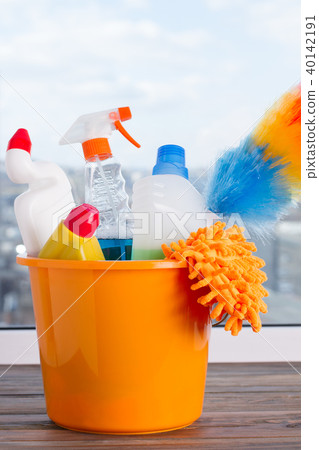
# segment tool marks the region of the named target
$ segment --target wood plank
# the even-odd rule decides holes
[[[188,428],[167,433],[139,436],[120,436],[85,434],[61,429],[49,420],[45,412],[45,406],[40,368],[36,366],[13,366],[4,377],[0,378],[0,447],[34,447],[45,448],[60,446],[64,448],[90,448],[94,447],[125,448],[157,448],[172,449],[189,447],[228,449],[234,446],[239,449],[287,448],[291,449],[300,448],[300,377],[287,363],[255,363],[241,364],[210,364],[208,370],[206,392],[203,413],[200,419]],[[300,364],[293,363],[299,372]],[[0,372],[6,370],[2,365]]]
[[[283,376],[276,376],[272,377],[271,375],[253,377],[255,376],[248,376],[244,378],[237,376],[224,374],[221,379],[217,376],[212,377],[208,376],[206,383],[206,393],[238,392],[297,392],[299,388],[300,379],[299,375]],[[21,384],[21,380],[16,380],[15,384],[2,382],[0,378],[0,396],[9,394],[16,395],[39,395],[43,394],[43,386],[35,386],[29,383]],[[295,379],[299,377],[299,382]]]
[[[276,406],[280,404],[280,410],[300,410],[300,393],[282,393],[266,392],[261,395],[252,392],[238,393],[235,394],[229,393],[206,393],[203,411],[242,411],[245,404],[244,409],[251,412],[256,411],[273,411]],[[2,401],[0,404],[0,423],[3,423],[4,417],[9,415],[20,414],[23,406],[23,415],[45,413],[45,402],[43,396],[39,395],[31,395],[21,396],[9,395],[7,396],[2,396]]]
[[[240,413],[224,413],[214,412],[204,413],[200,419],[186,429],[166,433],[166,437],[170,436],[175,439],[182,438],[186,433],[189,438],[235,438],[253,437],[255,435],[261,438],[268,438],[269,434],[273,437],[285,437],[293,436],[298,437],[300,434],[300,415],[298,411],[288,412],[274,411],[276,412],[257,412],[253,414],[244,412]],[[17,423],[2,425],[0,427],[1,433],[0,442],[8,437],[18,436],[24,440],[34,440],[35,436],[41,437],[42,433],[50,435],[50,440],[57,440],[69,438],[69,432],[65,435],[56,431],[61,430],[48,420],[40,424],[36,421],[25,422],[21,424]],[[159,433],[153,435],[155,440],[162,439],[163,434]],[[87,433],[88,439],[92,439],[92,435]]]
[[[149,448],[170,450],[194,448],[199,449],[208,449],[229,450],[235,446],[236,450],[246,450],[252,449],[256,450],[275,449],[284,449],[295,450],[300,449],[300,445],[295,438],[273,438],[271,437],[266,440],[263,438],[239,438],[235,441],[228,439],[212,439],[208,440],[204,439],[191,440],[187,439],[180,439],[172,441],[163,440],[155,442],[152,438],[142,439],[137,439],[133,437],[125,443],[119,439],[112,441],[102,437],[98,440],[93,441],[82,441],[78,439],[67,441],[63,441],[60,446],[62,448],[71,448],[75,449],[82,448],[90,449],[95,448],[114,448],[118,449],[125,448],[134,449]],[[10,441],[3,444],[3,447],[8,448],[14,447],[15,448],[57,448],[57,442],[48,440],[42,441],[36,440],[24,442]]]

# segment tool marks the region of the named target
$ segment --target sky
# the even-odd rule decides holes
[[[174,143],[185,147],[187,164],[190,169],[207,167],[213,163],[221,152],[234,145],[245,136],[267,108],[283,93],[300,79],[300,0],[88,0],[0,0],[0,159],[4,159],[7,142],[18,128],[27,128],[33,144],[32,153],[34,159],[54,161],[64,167],[82,167],[84,163],[80,143],[72,147],[58,145],[59,139],[79,115],[121,106],[131,106],[132,119],[123,124],[134,138],[143,146],[137,150],[117,132],[109,139],[113,154],[122,162],[124,169],[151,169],[155,162],[157,148],[163,144]]]

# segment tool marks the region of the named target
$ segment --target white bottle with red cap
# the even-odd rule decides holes
[[[60,222],[67,216],[71,209],[75,206],[70,183],[67,177],[61,168],[57,165],[53,163],[40,161],[32,161],[31,156],[31,141],[27,130],[23,129],[19,129],[9,141],[7,150],[5,163],[7,174],[11,181],[18,184],[29,184],[29,189],[15,199],[14,206],[15,214],[26,251],[29,256],[37,256],[40,251]]]

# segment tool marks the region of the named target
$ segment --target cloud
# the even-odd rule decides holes
[[[184,32],[174,33],[169,33],[168,38],[171,42],[178,45],[183,46],[189,49],[194,49],[204,44],[213,44],[212,34],[206,30],[196,29],[194,30],[189,30]]]
[[[230,8],[235,8],[241,6],[247,6],[247,0],[206,0],[206,2],[205,2],[210,9],[214,11],[217,11],[226,10]]]
[[[211,123],[206,122],[206,124],[199,128],[196,134],[195,144],[196,148],[205,149],[205,153],[210,156],[210,161],[215,161],[218,156],[228,148],[235,147],[242,139],[248,135],[258,117],[256,113],[256,109],[246,105],[239,105],[233,107],[227,116],[227,124],[225,120],[225,115],[220,116],[217,114],[212,117]],[[227,127],[227,132],[225,132],[225,127]]]
[[[299,56],[292,38],[284,42],[276,17],[283,19],[284,12],[283,1],[261,0],[257,2],[251,0],[223,1],[215,11],[193,7],[194,16],[182,15],[177,3],[163,0],[159,3],[139,0],[116,2],[73,0],[58,3],[51,0],[37,0],[27,3],[20,0],[0,0],[0,25],[1,33],[0,46],[1,72],[39,113],[39,115],[2,80],[0,145],[4,148],[10,136],[20,125],[29,128],[34,142],[34,155],[43,159],[51,159],[64,164],[83,164],[80,158],[73,157],[73,151],[57,147],[58,135],[41,117],[41,115],[62,134],[80,114],[96,111],[113,107],[131,105],[134,119],[125,124],[134,137],[141,140],[144,148],[143,158],[138,158],[120,135],[111,138],[128,166],[152,166],[156,147],[166,142],[180,143],[189,149],[188,161],[195,166],[203,165],[214,149],[223,148],[241,134],[250,121],[290,84],[290,77],[296,78],[299,70]],[[300,19],[295,6],[296,2],[292,1],[287,21],[283,20],[283,33]],[[276,73],[265,61],[280,61]]]
[[[149,5],[149,0],[124,0],[124,5],[130,8],[136,8],[138,9],[143,8],[147,8]]]
[[[210,40],[210,33],[200,29],[184,30],[172,32],[150,19],[135,20],[115,17],[113,11],[106,10],[102,16],[94,10],[87,10],[83,5],[73,14],[69,9],[58,15],[59,21],[45,13],[42,20],[35,19],[25,31],[13,33],[12,37],[8,35],[0,44],[0,53],[4,72],[23,92],[30,92],[34,99],[42,95],[41,86],[52,86],[58,92],[47,91],[48,102],[55,101],[52,97],[59,93],[63,102],[73,102],[74,96],[81,96],[85,99],[89,96],[98,96],[106,98],[115,98],[129,92],[131,97],[148,98],[147,103],[159,102],[170,97],[176,98],[175,91],[182,95],[181,88],[186,88],[185,97],[195,97],[195,80],[197,76],[197,68],[203,64],[203,57],[199,50]],[[191,50],[195,73],[189,72],[190,62],[189,53]],[[181,70],[185,71],[182,84],[178,75]]]
[[[299,48],[300,44],[300,1],[282,0],[275,1],[273,0],[267,0],[265,1],[255,2],[252,6],[250,13],[251,23],[250,32],[251,30],[252,35],[262,37],[266,40],[288,45],[294,45]]]
[[[247,24],[246,30],[242,30],[253,36],[257,39],[269,40],[283,44],[291,45],[292,43],[299,46],[300,36],[300,0],[260,0],[256,1],[248,0],[206,0],[206,4],[214,13],[229,13],[230,8],[236,14]]]
[[[156,82],[149,80],[144,80],[137,83],[137,87],[144,97],[146,102],[151,105],[157,104],[171,105],[179,101],[181,97],[186,101],[187,100],[195,101],[198,100],[200,88],[205,78],[198,75],[186,75],[171,83],[160,81]]]

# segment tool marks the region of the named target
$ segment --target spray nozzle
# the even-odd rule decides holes
[[[112,155],[108,140],[114,130],[118,130],[126,139],[134,145],[139,148],[140,146],[123,127],[121,122],[131,119],[132,115],[129,107],[121,107],[119,108],[93,113],[80,116],[60,140],[60,145],[76,143],[81,143],[83,148],[85,158],[88,159],[96,155],[105,154]]]

